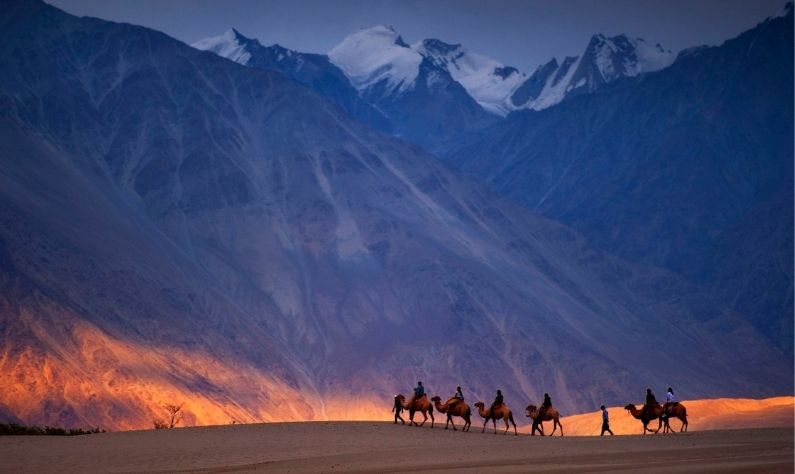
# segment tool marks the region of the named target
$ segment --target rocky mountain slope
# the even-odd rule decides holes
[[[490,183],[495,189],[530,208],[574,227],[600,248],[643,263],[662,266],[686,276],[718,295],[728,308],[750,320],[788,353],[792,352],[793,248],[792,194],[793,186],[793,49],[792,4],[780,15],[719,46],[686,51],[673,65],[662,71],[617,81],[599,91],[570,100],[540,112],[528,111],[512,115],[507,121],[484,132],[470,144],[449,155],[447,160]]]

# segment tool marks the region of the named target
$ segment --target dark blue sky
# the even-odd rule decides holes
[[[701,44],[717,44],[753,26],[784,7],[784,0],[463,0],[184,0],[49,0],[52,4],[74,14],[144,25],[164,32],[189,43],[205,37],[220,34],[231,26],[265,44],[279,43],[295,50],[325,53],[346,36],[359,28],[382,24],[392,25],[409,43],[432,36],[452,43],[462,43],[470,49],[528,72],[552,57],[580,54],[593,33],[613,34],[624,33],[658,43],[674,51]]]

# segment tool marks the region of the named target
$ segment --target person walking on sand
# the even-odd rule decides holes
[[[611,436],[615,434],[610,430],[609,423],[609,415],[607,410],[605,406],[602,404],[600,408],[602,412],[602,425],[601,432],[600,436],[603,436],[607,431]]]
[[[404,420],[400,415],[403,409],[398,395],[395,395],[394,400],[394,405],[392,410],[395,414],[394,420],[394,424],[396,424],[399,419],[401,423],[405,425],[405,421]]]

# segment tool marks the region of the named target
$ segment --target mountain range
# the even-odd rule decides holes
[[[568,412],[637,400],[646,387],[676,386],[685,397],[777,395],[792,390],[792,365],[784,346],[770,344],[770,333],[740,305],[725,305],[721,293],[742,285],[725,266],[713,292],[672,265],[613,248],[579,221],[560,216],[483,174],[475,150],[488,149],[496,171],[511,155],[487,141],[500,130],[514,131],[503,146],[519,144],[537,124],[573,107],[573,121],[593,102],[617,111],[610,95],[659,80],[677,67],[618,80],[545,109],[510,113],[506,119],[485,110],[438,56],[415,52],[387,27],[367,32],[368,42],[351,36],[327,56],[309,56],[248,42],[234,31],[200,51],[160,32],[136,26],[73,16],[37,0],[10,0],[0,12],[0,284],[0,373],[7,382],[0,394],[0,413],[28,423],[122,429],[151,427],[166,403],[184,403],[185,424],[373,417],[390,409],[393,395],[422,379],[430,392],[444,394],[462,384],[469,400],[489,400],[498,387],[515,408],[551,392],[559,409]],[[772,249],[792,234],[779,229],[775,197],[787,179],[764,181],[765,199],[743,198],[742,218],[728,219],[715,254],[733,262],[759,261],[735,243],[770,237]],[[451,124],[435,129],[442,139],[431,140],[420,128],[453,112],[483,121],[470,130],[466,146],[443,156],[447,164],[424,148],[457,143]],[[716,58],[758,55],[740,47],[688,54],[689,72],[726,66]],[[788,110],[779,109],[782,130],[771,128],[771,166],[784,156]],[[766,49],[761,61],[785,70],[781,49]],[[367,64],[355,64],[347,52],[376,49]],[[767,100],[746,104],[767,118]],[[771,34],[787,36],[778,19],[770,20]],[[553,176],[558,160],[534,167]],[[430,113],[407,123],[411,107]],[[467,70],[483,70],[475,57]],[[596,155],[593,166],[612,165]],[[750,214],[758,203],[767,213]]]
[[[266,47],[232,29],[221,35],[196,42],[193,47],[210,51],[246,66],[279,71],[325,96],[365,123],[414,142],[433,152],[444,153],[474,132],[495,124],[512,111],[524,109],[539,110],[556,104],[571,96],[592,92],[615,80],[665,68],[673,62],[674,54],[658,45],[649,45],[642,39],[630,39],[624,35],[608,38],[603,35],[594,35],[581,56],[568,57],[560,65],[555,58],[529,75],[495,60],[471,51],[459,44],[449,44],[437,39],[425,39],[409,46],[391,26],[377,26],[357,31],[343,40],[326,55],[300,53],[275,45]],[[357,102],[357,96],[384,115],[379,117]]]

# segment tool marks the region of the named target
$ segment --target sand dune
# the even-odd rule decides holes
[[[310,422],[223,426],[154,431],[133,431],[74,437],[3,437],[0,441],[0,471],[17,473],[57,471],[72,472],[247,472],[253,471],[326,472],[376,471],[381,472],[413,471],[522,472],[577,472],[610,471],[681,472],[703,470],[714,472],[793,472],[793,428],[695,432],[678,435],[549,438],[481,433],[479,427],[467,433],[428,427],[418,428],[379,422]]]
[[[624,436],[597,438],[600,422],[600,412],[570,416],[562,419],[567,437],[528,437],[529,425],[520,425],[520,436],[481,433],[482,419],[475,417],[471,433],[444,431],[443,417],[438,414],[435,428],[417,428],[382,422],[328,422],[278,423],[200,427],[155,431],[132,431],[73,437],[0,437],[0,472],[89,471],[116,472],[215,472],[282,471],[300,472],[361,471],[438,471],[564,472],[621,471],[682,472],[700,470],[715,472],[793,472],[793,413],[795,397],[781,397],[762,400],[742,399],[693,400],[685,402],[690,414],[690,432],[682,434],[639,436],[641,424],[620,407],[610,408],[613,431]],[[526,421],[519,410],[516,421]]]
[[[795,425],[795,397],[777,397],[765,399],[731,399],[727,398],[683,401],[688,411],[689,431],[775,427],[791,427]],[[586,436],[599,434],[601,425],[601,411],[564,417],[561,421],[566,435]],[[617,434],[641,434],[642,424],[621,407],[608,407],[612,431]],[[677,419],[670,423],[677,431],[682,425]],[[545,424],[551,430],[551,421]],[[657,421],[649,426],[656,427]]]

